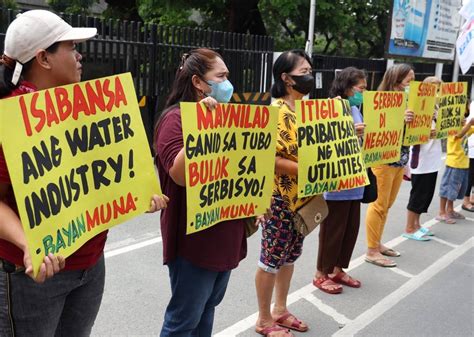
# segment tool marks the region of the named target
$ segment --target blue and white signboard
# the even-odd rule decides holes
[[[394,0],[392,9],[391,28],[390,37],[388,45],[388,55],[397,56],[404,56],[444,60],[453,60],[457,35],[460,23],[460,16],[458,12],[461,7],[461,0]]]

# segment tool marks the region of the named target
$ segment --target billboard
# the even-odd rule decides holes
[[[461,5],[461,0],[394,0],[392,6],[391,25],[390,34],[387,47],[387,54],[390,56],[414,57],[450,61],[454,59],[455,44],[460,23],[460,16],[458,12]]]

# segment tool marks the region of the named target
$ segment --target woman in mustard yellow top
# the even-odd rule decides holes
[[[256,275],[256,287],[259,306],[259,315],[256,325],[256,332],[265,336],[280,337],[294,336],[286,328],[302,332],[307,331],[309,327],[288,311],[286,304],[287,297],[294,268],[294,263],[301,253],[304,237],[296,231],[293,220],[294,212],[305,204],[306,200],[297,198],[297,176],[298,168],[295,102],[310,92],[313,87],[312,65],[309,57],[303,50],[293,50],[282,53],[276,61],[273,68],[274,84],[272,88],[272,95],[276,100],[273,105],[279,107],[279,116],[276,153],[275,176],[271,209],[272,215],[262,226],[261,252]],[[274,287],[276,295],[274,309],[270,309]]]

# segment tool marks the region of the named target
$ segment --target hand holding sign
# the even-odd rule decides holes
[[[466,82],[454,82],[450,83],[442,83],[440,84],[439,108],[437,116],[436,128],[437,132],[436,138],[440,139],[457,134],[461,129],[463,124],[462,121],[464,117],[464,113],[466,108],[468,86]]]
[[[169,202],[169,198],[165,195],[161,195],[161,196],[154,194],[151,199],[150,206],[150,210],[149,208],[148,213],[152,213],[165,208],[167,207],[167,203]]]
[[[408,146],[426,143],[430,137],[431,128],[435,107],[437,86],[431,83],[425,82],[411,81],[408,102],[408,107],[405,113],[405,121],[407,122],[405,130],[405,137],[402,145]]]
[[[24,260],[25,272],[28,276],[32,278],[36,283],[42,283],[46,280],[62,270],[65,266],[65,258],[61,256],[57,256],[50,253],[44,257],[43,262],[42,262],[36,275],[34,273],[34,269],[31,258],[29,254],[28,250],[25,250]]]
[[[411,110],[406,109],[404,115],[404,119],[406,123],[411,123],[413,121],[414,117],[414,112]]]
[[[363,137],[366,125],[365,123],[356,123],[354,124],[356,136],[359,137]]]
[[[411,111],[405,111],[405,94],[401,92],[385,91],[366,91],[364,94],[364,120],[367,125],[363,143],[363,154],[364,162],[367,167],[372,167],[396,161],[400,158],[400,153],[404,123],[404,114],[409,118],[413,116]]]
[[[152,158],[141,118],[131,75],[125,74],[59,87],[10,98],[0,101],[0,111],[11,111],[2,115],[2,125],[10,125],[3,129],[3,147],[29,252],[25,263],[31,262],[34,275],[41,281],[55,273],[62,265],[61,258],[51,257],[50,253],[67,257],[100,232],[140,214],[166,206],[166,197],[149,199],[154,194],[161,195],[160,187],[152,163]]]
[[[367,185],[368,179],[365,166],[362,159],[359,140],[356,136],[356,133],[350,107],[347,100],[332,99],[300,100],[295,101],[298,130],[298,197],[307,197],[325,192],[350,189]]]
[[[187,235],[208,228],[222,221],[256,216],[264,213],[270,202],[274,172],[276,131],[278,113],[276,107],[271,107],[254,105],[220,104],[209,97],[197,103],[181,103],[182,127],[185,146],[183,152],[185,163],[187,207]]]
[[[200,103],[203,103],[208,109],[213,110],[215,109],[218,103],[213,97],[208,96],[201,100]]]

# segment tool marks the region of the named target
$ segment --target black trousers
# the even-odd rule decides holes
[[[474,158],[470,158],[469,163],[469,175],[468,184],[465,195],[466,197],[470,197],[471,193],[472,186],[474,182]]]

